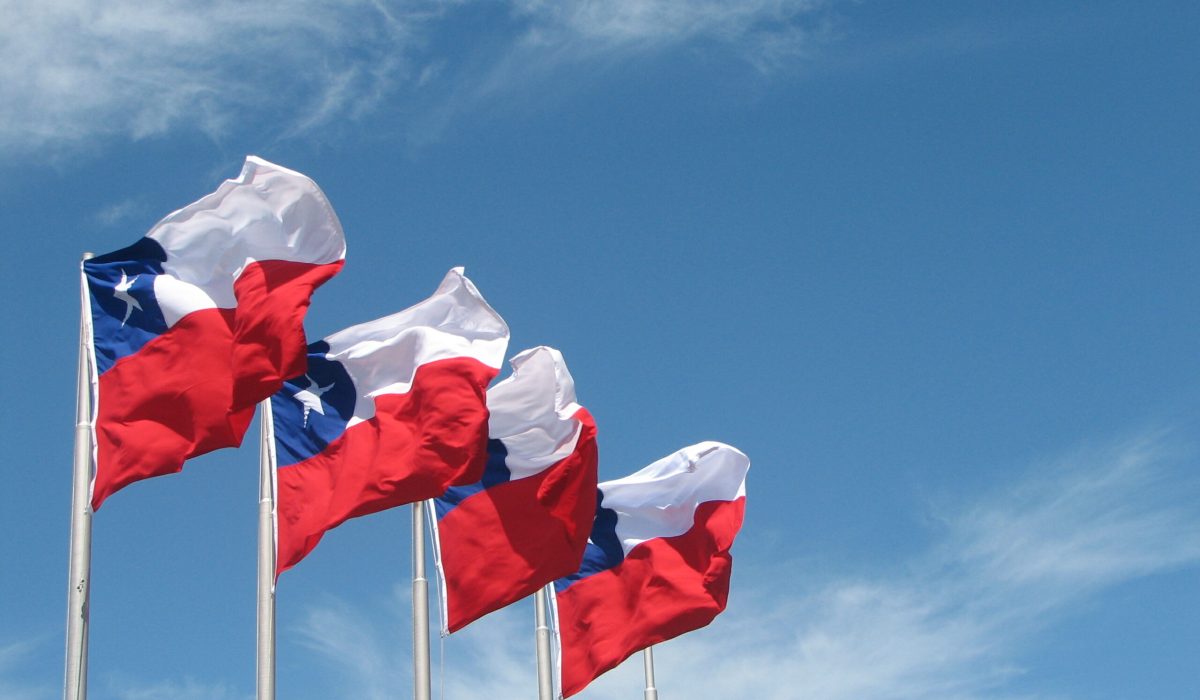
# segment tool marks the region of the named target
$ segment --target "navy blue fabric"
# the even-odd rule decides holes
[[[497,439],[489,439],[487,448],[488,458],[482,480],[473,484],[462,486],[456,486],[449,488],[443,496],[435,499],[435,510],[439,521],[465,499],[495,485],[511,481],[511,473],[506,464],[507,450],[503,443]]]
[[[134,245],[84,262],[84,271],[88,282],[97,370],[100,375],[112,367],[117,360],[137,352],[148,342],[167,330],[167,325],[153,291],[155,277],[163,272],[166,253],[159,243],[151,238],[144,237]],[[128,289],[118,293],[117,287],[123,280],[133,283]]]
[[[623,549],[615,531],[617,520],[617,512],[603,506],[603,492],[597,489],[597,506],[592,532],[585,550],[583,561],[578,572],[554,582],[556,592],[562,592],[577,581],[612,568],[621,563],[624,558]]]
[[[343,433],[354,410],[357,393],[351,378],[343,365],[326,357],[330,347],[323,340],[308,346],[308,370],[306,374],[289,380],[271,399],[274,421],[277,467],[286,467],[317,455]],[[307,408],[295,395],[305,390],[318,394],[323,413]]]

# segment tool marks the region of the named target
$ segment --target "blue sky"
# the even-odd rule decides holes
[[[560,347],[598,424],[602,479],[620,477],[686,444],[715,438],[751,455],[747,521],[737,545],[730,608],[711,627],[661,646],[656,655],[664,697],[972,699],[1197,698],[1200,648],[1200,274],[1199,10],[1193,3],[957,3],[815,0],[702,0],[206,3],[60,0],[6,5],[0,57],[0,224],[17,259],[0,282],[6,345],[23,360],[6,378],[2,419],[7,454],[0,520],[6,532],[0,578],[0,696],[22,700],[60,696],[79,254],[129,245],[160,217],[212,190],[251,152],[310,175],[324,188],[345,226],[347,269],[317,293],[307,324],[310,339],[405,307],[429,295],[448,268],[461,264],[513,329],[512,352],[540,343]],[[253,696],[256,451],[252,444],[192,461],[183,474],[138,484],[114,496],[94,519],[91,693],[97,699],[244,698]],[[408,512],[402,508],[343,525],[279,584],[279,697],[403,697],[409,690]],[[532,606],[522,603],[433,646],[446,698],[533,697]],[[638,697],[641,669],[630,665],[601,678],[582,698]]]

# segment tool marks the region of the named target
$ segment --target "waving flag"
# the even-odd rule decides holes
[[[510,334],[504,320],[488,305],[460,267],[450,271],[432,297],[402,312],[343,330],[309,346],[307,372],[289,380],[272,398],[277,462],[278,574],[295,565],[315,547],[325,532],[350,518],[441,495],[449,486],[480,481],[487,458],[487,411],[485,389],[501,367]]]
[[[513,374],[487,392],[487,405],[490,412],[487,467],[480,482],[465,486],[455,486],[435,500],[434,546],[442,581],[443,633],[455,632],[478,618],[529,595],[554,580],[578,570],[595,512],[597,457],[594,420],[576,401],[573,380],[559,351],[542,346],[521,353],[511,360]]]
[[[742,523],[749,458],[734,448],[716,442],[703,442],[679,451],[625,478],[599,484],[597,509],[583,564],[576,573],[555,582],[554,608],[559,632],[561,685],[564,696],[575,695],[594,679],[639,650],[707,625],[726,606],[732,562],[729,550]]]
[[[225,182],[213,193],[167,216],[133,246],[85,261],[93,328],[92,346],[97,402],[95,420],[96,469],[91,504],[97,509],[110,494],[137,480],[179,471],[187,458],[240,443],[257,403],[279,389],[284,378],[301,373],[305,365],[303,321],[313,290],[341,270],[346,251],[341,225],[321,190],[307,177],[255,157],[247,157],[239,178]]]

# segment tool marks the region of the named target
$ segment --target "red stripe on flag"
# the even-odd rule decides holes
[[[611,569],[579,580],[557,595],[562,651],[562,681],[564,697],[576,694],[593,680],[640,650],[709,624],[726,607],[732,563],[729,549],[744,517],[744,497],[733,501],[713,501],[698,505],[693,526],[688,532],[674,537],[649,539],[633,548],[623,562]]]
[[[304,374],[307,370],[305,337],[303,323],[314,290],[343,269],[344,261],[319,265],[280,260],[266,260],[249,265],[235,282],[234,289],[238,305],[233,331],[236,342],[233,347],[234,387],[233,410],[250,407],[279,390],[285,380]]]
[[[479,482],[486,464],[487,417],[484,388],[499,371],[471,358],[450,358],[419,366],[409,392],[375,397],[375,417],[347,429],[321,453],[302,462],[278,469],[277,481],[278,544],[277,575],[295,565],[317,545],[324,533],[350,518],[441,495],[450,486]]]
[[[231,413],[233,381],[230,364],[234,310],[230,309],[206,309],[189,314],[134,354],[123,358],[100,377],[96,427],[97,465],[91,507],[97,510],[107,497],[121,488],[140,479],[179,472],[185,459],[217,449],[239,444],[253,414],[253,407]]]
[[[575,415],[583,424],[574,453],[534,476],[498,484],[466,498],[438,522],[442,562],[445,574],[449,632],[454,632],[481,617],[529,595],[553,580],[573,574],[580,566],[595,510],[597,455],[594,420],[581,408]]]
[[[188,314],[134,354],[122,358],[98,379],[97,436],[97,464],[92,503],[97,510],[108,496],[131,483],[146,478],[179,472],[185,460],[221,448],[240,445],[257,403],[281,388],[284,377],[302,375],[306,368],[306,344],[302,325],[313,289],[341,270],[342,262],[319,265],[275,260],[250,263],[235,283],[236,309],[205,309]]]

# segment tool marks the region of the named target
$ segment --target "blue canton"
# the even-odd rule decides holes
[[[154,278],[163,271],[166,254],[162,247],[151,238],[143,238],[138,242],[124,249],[88,260],[83,264],[89,290],[94,343],[98,375],[106,372],[121,358],[136,353],[148,342],[167,330],[167,325],[154,294]]]
[[[495,485],[508,482],[511,478],[511,473],[506,464],[507,450],[502,441],[495,439],[489,439],[487,448],[488,458],[483,477],[481,481],[469,485],[450,487],[443,496],[435,499],[435,510],[439,521],[455,507],[467,498]]]
[[[274,418],[277,466],[284,467],[306,460],[320,453],[344,432],[354,410],[357,392],[351,378],[343,365],[326,357],[330,347],[323,341],[308,345],[307,374],[286,381],[281,390],[271,397],[271,404]]]
[[[554,582],[555,592],[562,592],[575,582],[587,577],[610,569],[621,563],[624,558],[624,552],[615,530],[617,515],[614,510],[603,507],[603,492],[598,489],[596,513],[590,538],[586,546],[583,560],[579,571]]]

